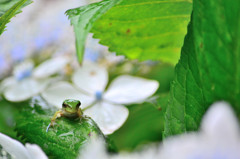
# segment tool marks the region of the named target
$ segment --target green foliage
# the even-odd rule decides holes
[[[0,111],[1,109],[0,114],[0,132],[9,136],[13,138],[16,138],[16,132],[14,131],[15,121],[15,117],[17,113],[17,108],[19,108],[20,107],[15,107],[10,103],[4,100],[0,100]]]
[[[113,134],[109,137],[114,140],[116,145],[119,150],[132,150],[143,145],[144,144],[151,142],[161,141],[162,137],[161,135],[164,127],[164,115],[165,109],[167,105],[168,94],[161,94],[157,101],[158,101],[158,106],[154,107],[153,103],[148,103],[146,102],[142,104],[138,104],[132,105],[128,107],[129,111],[129,116],[125,124],[117,131]]]
[[[109,4],[109,0],[106,0],[101,2],[71,10],[67,12],[75,30],[77,41],[77,48],[78,56],[82,56],[83,46],[85,41],[86,35],[91,28],[95,38],[99,38],[101,44],[109,46],[110,51],[116,52],[121,55],[125,55],[131,59],[148,60],[146,59],[157,60],[161,60],[175,65],[179,59],[180,51],[183,44],[183,39],[187,31],[186,27],[189,21],[192,7],[191,1],[185,0],[179,0],[175,1],[167,0],[122,0]]]
[[[17,120],[16,130],[20,139],[24,142],[34,143],[39,145],[45,152],[50,158],[64,158],[69,159],[74,158],[78,155],[79,151],[91,138],[100,137],[105,138],[104,136],[96,124],[92,119],[88,117],[84,117],[83,119],[77,119],[73,120],[65,118],[60,118],[56,120],[57,124],[55,127],[51,128],[46,133],[46,129],[50,121],[50,120],[54,113],[54,111],[48,110],[43,110],[36,103],[33,109],[32,107],[27,107],[22,110],[18,116]]]
[[[195,50],[193,43],[192,28],[192,22],[189,26],[188,33],[185,39],[180,61],[176,66],[175,73],[175,78],[171,85],[169,103],[167,109],[166,115],[165,131],[164,135],[178,134],[186,131],[186,129],[191,130],[195,130],[198,128],[202,116],[205,111],[205,104],[200,80],[198,67]]]
[[[71,21],[72,26],[73,24],[76,40],[76,47],[78,59],[79,62],[81,63],[83,59],[84,51],[84,47],[87,35],[92,27],[93,23],[103,14],[113,6],[118,3],[119,0],[106,0],[98,3],[90,4],[90,5],[77,8],[66,11],[66,13]]]
[[[203,86],[203,90],[204,94],[207,104],[209,104],[216,100],[224,100],[229,101],[238,113],[240,112],[240,1],[226,1],[222,0],[218,1],[212,1],[202,0],[202,2],[196,0],[194,3],[194,15],[193,19],[194,35],[195,48],[199,65],[200,71],[200,76],[202,80]]]
[[[201,118],[209,105],[218,100],[224,100],[230,102],[238,113],[240,113],[240,39],[239,41],[240,35],[240,2],[238,1],[231,2],[221,1],[194,0],[193,7],[194,10],[192,18],[192,22],[189,27],[188,34],[185,40],[180,60],[175,71],[175,78],[171,86],[171,93],[166,115],[165,136],[167,136],[182,133],[186,131],[196,130],[199,126]]]
[[[150,67],[151,71],[145,74],[143,70],[147,65],[139,65],[133,68],[131,74],[158,80],[161,86],[157,93],[160,97],[157,106],[153,106],[155,100],[153,98],[140,105],[133,105],[129,107],[130,116],[124,125],[109,137],[116,142],[117,147],[122,150],[132,150],[143,143],[155,141],[160,141],[164,123],[165,123],[164,137],[198,129],[202,118],[209,105],[218,100],[229,101],[239,115],[240,112],[240,1],[220,1],[194,0],[191,21],[188,27],[188,33],[184,41],[184,45],[181,50],[181,57],[175,68],[175,74],[169,93],[169,82],[172,78],[172,67],[164,64],[156,67]],[[66,13],[71,21],[76,35],[76,45],[78,60],[82,62],[85,40],[90,31],[94,32],[94,37],[100,39],[100,43],[109,46],[110,50],[133,59],[146,60],[146,59],[161,60],[167,63],[175,64],[179,58],[179,54],[187,28],[192,7],[191,1],[185,0],[105,0],[100,2],[69,10]],[[39,105],[35,103],[34,107],[24,107],[17,116],[16,130],[19,137],[23,142],[37,143],[51,158],[75,158],[82,147],[91,138],[97,136],[105,138],[95,123],[90,118],[86,117],[81,120],[74,120],[63,118],[58,119],[55,127],[46,132],[47,127],[54,112],[50,110],[42,110]],[[0,35],[4,30],[6,25],[9,21],[22,7],[30,2],[29,0],[5,0],[0,2]],[[5,107],[10,104],[1,100],[0,107],[2,104],[0,115],[0,131],[14,137],[13,124],[8,125],[6,119],[13,116],[12,112],[16,113],[12,107]],[[121,73],[122,69],[116,71],[113,68],[110,80]],[[165,122],[163,116],[165,112]]]
[[[20,1],[18,0],[1,0],[0,3],[0,17],[6,12],[15,4]]]
[[[0,2],[0,35],[4,32],[6,25],[10,20],[12,17],[16,15],[16,14],[21,12],[21,8],[22,8],[27,5],[31,3],[33,1],[29,0],[4,0]]]

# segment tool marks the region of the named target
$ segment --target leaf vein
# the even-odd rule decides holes
[[[118,20],[114,19],[106,19],[106,21],[116,22],[121,23],[130,23],[141,22],[150,21],[159,20],[168,19],[183,18],[187,18],[188,20],[189,16],[190,15],[175,15],[171,16],[166,16],[158,17],[146,18],[142,19],[130,20],[125,20],[121,19],[123,20],[119,19]]]
[[[132,4],[124,5],[120,5],[115,7],[115,8],[119,8],[130,7],[144,5],[154,4],[169,3],[183,2],[187,2],[192,3],[192,1],[190,0],[176,0],[172,1],[160,1],[146,2]]]

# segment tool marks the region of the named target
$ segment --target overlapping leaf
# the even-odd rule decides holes
[[[203,84],[203,88],[204,94],[207,104],[211,104],[215,100],[225,100],[231,103],[239,114],[240,110],[240,1],[231,1],[231,2],[222,0],[216,1],[210,1],[204,0],[194,2],[194,16],[193,20],[194,34],[194,38],[195,48],[199,65],[200,71],[200,76],[202,80]]]
[[[125,55],[132,59],[146,60],[150,59],[155,60],[161,60],[169,63],[174,64],[178,61],[184,37],[186,33],[188,23],[190,18],[190,14],[192,7],[191,1],[185,0],[118,0],[117,2],[113,1],[114,5],[109,5],[109,0],[106,0],[98,3],[72,10],[67,12],[75,29],[82,30],[77,32],[76,33],[77,43],[77,47],[81,47],[81,50],[77,49],[78,54],[82,54],[86,33],[92,28],[92,32],[94,33],[94,37],[100,39],[100,43],[109,46],[110,51],[117,52],[117,54]],[[109,10],[107,11],[105,6],[107,6]],[[75,12],[75,17],[71,15]],[[88,25],[85,24],[89,21]],[[85,38],[83,39],[78,41],[81,38]],[[100,11],[101,18],[99,15]]]
[[[165,124],[165,130],[164,135],[166,136],[170,135],[183,133],[187,130],[196,130],[200,124],[201,118],[205,110],[205,102],[204,97],[202,91],[202,87],[199,75],[198,62],[197,64],[196,54],[193,41],[193,35],[192,22],[188,28],[188,33],[185,39],[183,48],[182,49],[181,58],[179,62],[176,66],[175,73],[175,78],[171,85],[169,102],[166,113],[165,118],[166,123]]]
[[[83,59],[84,51],[84,47],[87,35],[92,27],[93,23],[103,14],[113,6],[119,2],[119,0],[106,0],[98,3],[90,4],[90,5],[77,8],[68,10],[66,13],[71,21],[71,23],[74,27],[75,34],[76,38],[76,47],[78,59],[79,62],[81,63]]]
[[[238,113],[240,113],[240,26],[240,2],[238,1],[231,2],[221,0],[219,1],[195,0],[193,9],[192,24],[190,24],[187,37],[186,37],[182,51],[181,58],[176,68],[175,79],[172,84],[171,89],[171,95],[166,115],[165,134],[167,136],[182,133],[191,130],[196,130],[199,126],[201,118],[209,105],[215,101],[220,100],[224,100],[230,102]]]

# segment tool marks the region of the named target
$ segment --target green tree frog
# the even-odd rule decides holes
[[[83,113],[80,107],[81,103],[79,100],[70,99],[66,99],[66,101],[65,99],[62,105],[62,109],[56,112],[52,118],[51,117],[51,122],[48,126],[46,130],[47,133],[48,131],[48,130],[51,126],[53,127],[55,123],[55,121],[57,118],[64,117],[75,119],[76,118],[81,118],[83,117]]]

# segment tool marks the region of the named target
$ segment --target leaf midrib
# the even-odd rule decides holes
[[[13,17],[16,12],[27,0],[23,0],[15,4],[13,5],[15,6],[11,7],[7,12],[6,11],[4,15],[0,17],[0,22],[1,24],[1,20],[4,20],[5,18],[5,21],[3,21],[1,25],[0,26],[0,35],[3,30],[4,30],[5,26],[8,22],[11,17]],[[10,11],[13,7],[14,8],[13,11],[10,12]],[[5,17],[3,16],[7,15],[6,18]],[[4,19],[1,18],[3,18],[4,17]],[[11,13],[8,13],[9,12]]]

